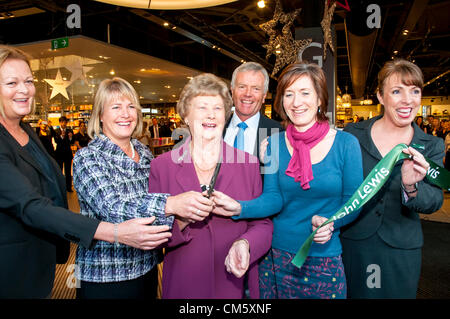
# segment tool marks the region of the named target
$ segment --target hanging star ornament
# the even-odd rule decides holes
[[[276,61],[271,75],[273,76],[278,73],[278,71],[286,65],[296,62],[298,58],[298,53],[304,49],[312,43],[312,39],[294,40],[291,34],[281,37],[276,37],[273,44],[275,48]]]
[[[63,80],[59,68],[55,79],[54,80],[48,79],[44,79],[48,84],[52,86],[53,89],[51,94],[50,99],[54,98],[57,94],[60,94],[64,96],[67,100],[69,99],[68,94],[66,88],[72,84],[72,82]]]
[[[269,40],[268,44],[262,46],[266,49],[266,60],[273,54],[276,56],[276,60],[272,75],[273,76],[283,67],[287,64],[296,62],[299,50],[302,50],[308,46],[312,41],[312,39],[300,40],[294,40],[292,34],[291,29],[294,21],[298,14],[300,13],[301,9],[296,9],[295,11],[285,14],[282,9],[280,1],[277,0],[273,18],[267,22],[259,25],[260,28],[269,36]],[[275,28],[279,23],[283,25],[282,31],[279,35]]]
[[[324,49],[324,60],[326,59],[327,45],[328,45],[333,53],[335,52],[331,30],[331,24],[336,6],[336,1],[334,1],[330,6],[329,4],[330,0],[325,0],[324,11],[323,20],[322,18],[321,25],[324,36],[323,35],[324,41],[323,47]]]
[[[73,62],[69,65],[65,66],[65,68],[69,70],[72,74],[70,80],[72,82],[76,81],[77,79],[81,79],[85,82],[83,83],[89,84],[86,78],[86,73],[93,69],[93,67],[89,67],[83,66],[81,60],[77,58],[73,60]]]

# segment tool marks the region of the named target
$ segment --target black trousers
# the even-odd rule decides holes
[[[158,271],[156,265],[151,271],[140,277],[132,280],[118,282],[104,283],[98,283],[81,281],[80,286],[77,290],[76,298],[81,299],[156,299],[158,280]]]
[[[62,171],[64,167],[64,173],[66,180],[66,186],[67,190],[72,190],[72,179],[71,170],[72,162],[72,158],[66,158],[60,159],[62,158],[56,158],[56,160]]]

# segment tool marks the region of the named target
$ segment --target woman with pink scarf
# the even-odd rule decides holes
[[[259,268],[261,298],[346,298],[346,282],[341,255],[342,249],[339,237],[339,229],[354,220],[357,216],[356,212],[321,228],[316,234],[307,259],[300,269],[293,265],[291,261],[304,241],[314,230],[335,213],[351,196],[362,182],[362,162],[360,146],[357,139],[350,134],[330,128],[326,114],[328,103],[328,94],[324,73],[318,65],[311,63],[297,63],[287,66],[280,76],[274,105],[277,112],[283,118],[286,131],[269,137],[265,160],[266,171],[271,173],[264,175],[264,188],[262,196],[250,201],[236,201],[217,190],[212,194],[216,205],[214,213],[233,217],[233,219],[251,219],[272,216],[274,228],[272,246]]]

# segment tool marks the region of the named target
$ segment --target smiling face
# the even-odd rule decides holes
[[[284,109],[289,119],[298,131],[302,132],[312,127],[317,120],[317,117],[320,100],[315,89],[312,81],[309,76],[303,75],[298,78],[284,91],[282,100]]]
[[[190,102],[188,114],[184,120],[189,124],[189,126],[193,140],[200,139],[209,140],[216,139],[220,139],[225,125],[225,109],[222,97],[218,95],[212,96],[195,96]]]
[[[32,73],[29,66],[25,61],[17,59],[6,59],[0,68],[0,102],[3,107],[4,115],[9,118],[14,119],[19,119],[31,112],[33,100],[35,94],[35,90]]]
[[[137,111],[133,103],[127,98],[123,96],[118,96],[111,99],[109,102],[104,105],[103,112],[100,116],[100,120],[102,121],[102,127],[103,133],[107,136],[114,142],[119,145],[125,142],[129,141],[137,125]]]
[[[404,84],[402,78],[397,74],[395,73],[387,78],[383,88],[382,93],[378,92],[377,96],[381,104],[383,104],[385,110],[384,117],[393,124],[398,127],[402,127],[410,125],[415,118],[421,103],[421,90],[418,86]]]
[[[266,93],[264,88],[265,78],[263,73],[259,71],[242,71],[237,73],[234,85],[232,89],[232,97],[235,107],[235,111],[239,118],[244,121],[251,117],[260,111],[262,105],[266,97]]]

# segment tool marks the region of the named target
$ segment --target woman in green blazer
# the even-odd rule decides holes
[[[426,134],[413,122],[421,104],[421,94],[423,86],[423,76],[419,68],[411,62],[404,60],[388,61],[378,74],[378,89],[377,96],[384,109],[384,114],[366,121],[350,124],[344,129],[358,138],[362,150],[364,178],[366,177],[376,164],[395,146],[400,143],[411,144],[422,144],[425,150],[417,150],[410,147],[406,152],[414,157],[396,163],[389,179],[379,192],[364,206],[357,220],[345,228],[341,233],[343,249],[343,258],[347,280],[349,298],[415,298],[420,274],[423,239],[419,213],[430,214],[438,210],[443,202],[443,191],[428,182],[425,177],[429,164],[425,161],[424,155],[437,163],[442,163],[445,148],[441,139]]]

